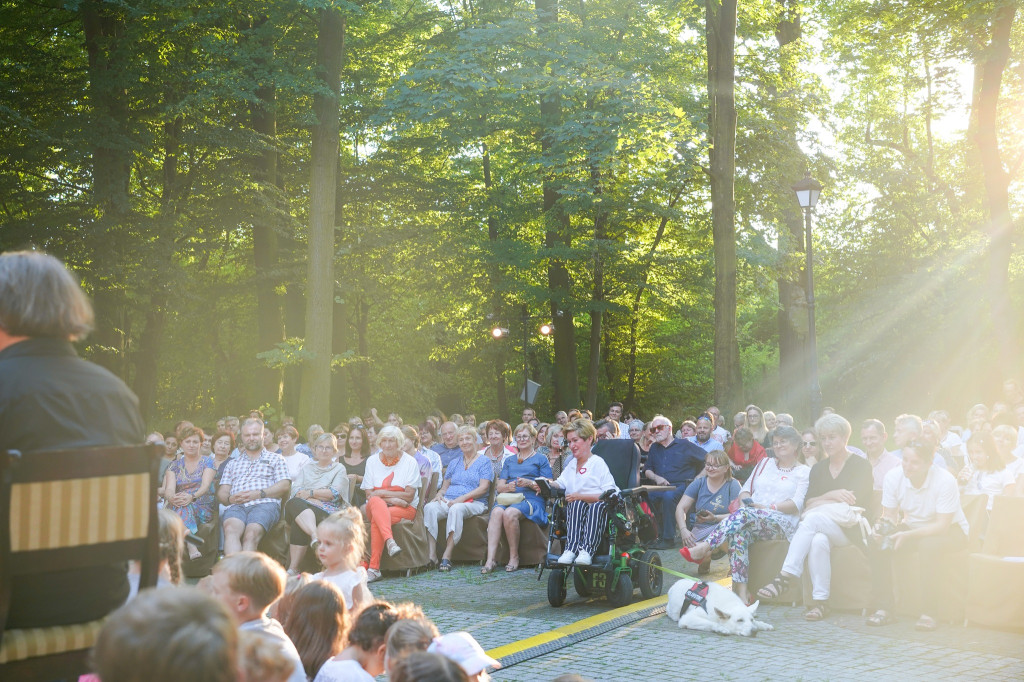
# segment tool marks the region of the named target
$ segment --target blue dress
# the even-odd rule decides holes
[[[544,455],[536,452],[519,464],[517,456],[510,456],[504,461],[499,478],[508,482],[517,478],[534,479],[540,477],[553,478],[552,470],[548,458]],[[521,493],[526,497],[523,502],[508,506],[520,511],[526,519],[542,526],[547,524],[547,518],[545,502],[540,496],[531,489],[517,486],[515,491]]]

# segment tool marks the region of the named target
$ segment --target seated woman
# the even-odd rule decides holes
[[[727,519],[729,504],[740,494],[740,483],[733,478],[729,458],[723,450],[714,450],[705,455],[705,476],[699,476],[690,483],[679,502],[675,511],[676,520],[684,546],[691,547],[706,539],[722,520]],[[698,575],[704,575],[710,572],[710,555],[699,564]]]
[[[486,423],[484,431],[487,441],[487,445],[481,452],[491,464],[493,472],[492,481],[500,474],[505,458],[515,454],[514,450],[509,447],[511,431],[509,425],[501,420],[495,419]]]
[[[294,482],[303,466],[311,461],[310,457],[296,449],[299,436],[298,430],[290,424],[286,424],[277,430],[275,434],[275,440],[284,459],[288,470],[289,478]]]
[[[209,522],[213,516],[214,498],[212,492],[212,486],[216,472],[213,457],[200,457],[199,452],[203,434],[197,427],[187,426],[180,431],[182,454],[170,464],[165,474],[163,489],[169,507],[180,516],[189,532],[193,534],[197,533],[199,525]],[[190,542],[187,546],[190,558],[195,559],[201,556],[199,549]]]
[[[525,519],[542,526],[547,524],[545,502],[530,485],[537,477],[552,478],[552,471],[548,458],[535,450],[536,432],[531,425],[523,423],[514,430],[514,437],[518,450],[516,455],[506,459],[499,476],[496,490],[499,495],[491,512],[488,525],[487,559],[480,572],[486,574],[494,570],[496,554],[503,529],[509,546],[509,561],[505,571],[514,572],[519,568],[519,556],[520,520]],[[501,495],[507,495],[511,498],[503,501]]]
[[[842,526],[827,512],[837,503],[869,509],[872,505],[873,475],[868,459],[852,454],[847,447],[852,430],[848,420],[833,412],[818,419],[815,425],[826,459],[818,462],[810,471],[804,515],[791,540],[785,561],[778,576],[757,592],[761,598],[777,598],[788,589],[790,582],[803,575],[805,562],[812,586],[812,601],[804,616],[808,621],[820,621],[825,617],[831,584],[831,549],[861,541],[860,525]],[[791,446],[785,435],[796,432],[790,427],[776,427],[773,444],[778,455],[780,448],[788,450]]]
[[[381,428],[376,441],[381,449],[379,454],[367,460],[361,486],[366,496],[365,515],[370,525],[371,544],[369,564],[367,571],[369,583],[381,578],[380,561],[384,548],[392,557],[402,549],[393,538],[392,525],[401,520],[411,520],[415,518],[419,500],[419,490],[421,486],[420,469],[415,459],[402,451],[405,437],[399,428],[389,424]]]
[[[684,558],[694,563],[702,563],[716,548],[727,546],[730,553],[731,572],[734,590],[745,602],[749,601],[747,587],[750,543],[780,539],[791,539],[796,529],[808,487],[810,468],[798,462],[797,453],[800,436],[793,428],[785,427],[778,439],[781,449],[776,449],[776,458],[763,458],[744,485],[738,498],[744,504],[720,523],[705,540],[691,547],[683,547],[680,551]]]
[[[1014,491],[1014,474],[1005,465],[992,435],[984,431],[979,431],[971,436],[967,443],[968,461],[960,472],[958,478],[963,485],[963,495],[987,495],[988,499],[986,509],[991,512],[994,495],[1012,495]]]
[[[822,457],[817,434],[813,428],[808,428],[801,433],[802,439],[800,458],[801,462],[805,464],[809,467],[813,467]]]
[[[564,468],[564,464],[571,458],[571,454],[564,447],[564,433],[563,428],[560,424],[555,424],[550,426],[548,433],[547,448],[546,456],[552,471],[551,478],[558,478],[561,474]]]
[[[361,486],[365,471],[366,463],[370,456],[371,448],[369,439],[367,435],[367,430],[360,424],[352,426],[345,441],[344,455],[338,460],[344,465],[349,477],[355,481],[356,485],[355,495],[351,502],[354,506],[361,507],[365,504],[366,498]]]
[[[438,570],[444,572],[451,571],[451,557],[454,547],[462,537],[464,519],[485,512],[489,487],[494,478],[491,462],[477,447],[475,428],[469,425],[458,428],[457,441],[463,455],[452,460],[447,467],[444,480],[435,498],[424,507],[424,521],[428,534],[436,541],[438,534],[438,520],[447,517],[447,543]],[[436,542],[429,542],[428,547],[430,562],[428,566],[437,565]]]
[[[726,443],[725,448],[730,457],[734,476],[741,482],[745,482],[759,462],[768,455],[761,443],[757,441],[753,432],[748,427],[740,427],[735,430],[731,443]]]
[[[408,425],[404,425],[400,427],[405,439],[403,446],[403,452],[413,457],[417,462],[421,476],[429,478],[434,471],[432,459],[426,455],[427,449],[420,446],[418,430]],[[440,466],[440,459],[438,455],[430,451],[437,459],[438,468]]]
[[[333,434],[323,433],[312,442],[314,460],[304,465],[293,482],[291,489],[291,496],[285,506],[285,518],[289,525],[290,561],[288,572],[292,575],[296,574],[309,546],[317,542],[316,527],[330,514],[349,504],[349,482],[344,466],[335,460],[337,453],[337,442]]]
[[[558,564],[568,564],[590,565],[594,554],[606,528],[607,516],[606,504],[599,499],[604,492],[618,489],[610,470],[602,458],[593,454],[592,450],[598,433],[590,420],[578,419],[565,427],[566,438],[574,459],[551,485],[565,489],[567,533],[564,551],[558,560]],[[539,488],[534,481],[530,487],[539,492]]]

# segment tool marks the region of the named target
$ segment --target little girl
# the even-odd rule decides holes
[[[365,532],[361,513],[354,507],[347,508],[331,514],[318,525],[317,532],[318,541],[317,554],[324,567],[323,571],[314,575],[314,579],[330,582],[339,588],[345,599],[346,606],[350,611],[374,601],[367,585],[367,573],[365,568],[359,565],[365,546]]]

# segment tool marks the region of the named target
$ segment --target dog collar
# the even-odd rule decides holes
[[[690,604],[702,608],[707,614],[707,596],[709,589],[708,583],[701,581],[697,581],[685,592],[685,600],[684,611]]]

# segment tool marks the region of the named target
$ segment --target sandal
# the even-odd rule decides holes
[[[866,625],[874,627],[886,626],[895,622],[895,619],[883,610],[878,610],[866,619]]]
[[[505,568],[505,572],[511,573],[517,571],[519,567],[517,563],[509,563]]]
[[[921,615],[916,624],[915,625],[915,630],[922,631],[932,631],[936,630],[937,626],[935,619],[927,615]]]
[[[807,610],[804,615],[805,620],[815,622],[823,620],[826,615],[826,609],[825,604],[820,603],[814,605]]]
[[[481,574],[487,574],[491,573],[496,569],[496,565],[486,564],[481,568]]]
[[[789,578],[780,574],[769,583],[758,590],[757,597],[765,599],[779,599],[789,588]]]
[[[442,559],[438,567],[438,571],[443,572],[449,572],[452,568],[452,564],[450,560],[446,559]]]

